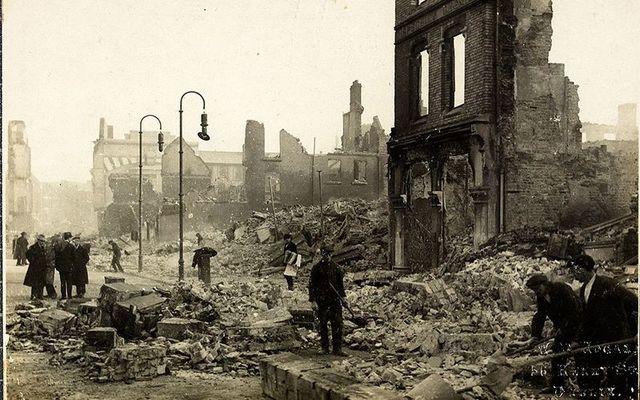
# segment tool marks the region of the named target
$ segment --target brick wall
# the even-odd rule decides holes
[[[398,26],[396,32],[395,91],[395,131],[396,137],[424,131],[445,125],[449,125],[464,122],[479,116],[486,116],[494,110],[493,94],[494,78],[493,68],[486,68],[493,65],[495,36],[493,27],[495,18],[493,5],[489,2],[478,2],[468,1],[459,3],[477,4],[469,8],[460,7],[460,11],[451,5],[452,14],[434,25],[434,12],[420,15],[412,27],[412,33],[406,35]],[[444,67],[446,60],[446,54],[443,50],[443,41],[450,30],[458,27],[463,28],[465,36],[465,104],[452,110],[448,108],[448,95]],[[412,92],[416,86],[412,64],[412,60],[421,44],[425,42],[429,53],[429,114],[425,117],[417,118],[415,111],[415,97]],[[410,5],[398,0],[397,4],[400,9],[409,9]]]
[[[317,170],[323,170],[323,200],[334,198],[359,198],[373,200],[382,195],[384,174],[383,166],[386,161],[386,154],[362,153],[347,152],[316,155],[314,163],[314,157],[305,150],[299,139],[284,130],[280,130],[280,153],[278,157],[266,158],[264,150],[264,126],[254,121],[248,121],[245,140],[243,165],[247,168],[245,186],[250,210],[265,210],[270,199],[267,195],[268,176],[276,179],[279,186],[279,194],[274,196],[277,206],[296,204],[312,204],[318,201],[319,194]],[[328,159],[341,159],[342,174],[339,180],[330,182],[327,176]],[[354,164],[356,160],[366,161],[366,182],[354,182]]]
[[[514,229],[525,225],[568,228],[576,226],[588,226],[629,213],[630,196],[637,191],[637,155],[623,154],[612,154],[600,148],[593,148],[578,154],[561,154],[519,153],[508,165],[506,172],[506,182],[507,192],[505,201],[507,220],[507,230]]]

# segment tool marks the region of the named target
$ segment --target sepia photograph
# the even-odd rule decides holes
[[[13,400],[174,400],[619,400],[638,399],[638,222],[640,63],[640,0],[6,0],[1,2],[2,249],[2,398]]]

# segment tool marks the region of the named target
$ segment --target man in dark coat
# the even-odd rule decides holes
[[[74,253],[74,246],[70,243],[72,236],[70,232],[65,232],[63,235],[63,241],[59,242],[58,247],[56,250],[56,255],[55,260],[56,268],[59,272],[61,284],[61,299],[72,298],[73,273]]]
[[[320,250],[321,260],[312,267],[309,283],[309,301],[312,302],[312,306],[317,313],[320,325],[319,329],[321,338],[321,343],[322,349],[325,354],[329,354],[328,322],[331,322],[332,334],[333,354],[338,355],[345,355],[342,350],[342,303],[341,296],[344,300],[345,295],[343,281],[343,272],[339,266],[330,258],[334,248],[330,245],[325,243],[321,245]]]
[[[15,252],[17,261],[17,265],[26,265],[27,259],[26,254],[28,247],[28,241],[26,232],[22,232],[20,236],[16,241]]]
[[[122,267],[120,263],[121,254],[121,250],[117,243],[110,239],[108,243],[111,245],[112,253],[112,257],[111,266],[114,270],[116,272],[124,272]]]
[[[584,344],[599,344],[637,337],[638,297],[613,279],[595,274],[595,261],[588,255],[579,255],[568,263],[578,281],[584,283],[580,289],[580,297],[584,305],[584,310],[579,339]],[[637,369],[632,368],[636,366],[637,340],[635,344],[602,349],[576,357],[578,368],[578,383],[581,388],[581,399],[598,399],[609,390],[613,391],[614,398],[623,399],[637,399]],[[606,372],[606,389],[602,384]]]
[[[54,284],[55,276],[55,242],[56,237],[55,236],[51,238],[50,242],[46,244],[47,266],[45,276],[45,285],[47,296],[51,299],[56,299],[57,295]]]
[[[26,256],[29,261],[29,265],[25,277],[23,284],[31,287],[31,300],[39,299],[43,299],[43,288],[45,285],[47,263],[45,241],[44,235],[38,235],[37,240],[26,252]]]
[[[87,264],[89,260],[89,251],[86,245],[80,245],[80,238],[76,236],[72,240],[72,244],[74,249],[73,262],[72,279],[73,283],[76,287],[76,297],[83,298],[86,292],[86,286],[89,282],[88,277]]]
[[[211,280],[210,267],[210,258],[217,255],[217,251],[212,248],[208,247],[203,247],[195,250],[192,262],[192,266],[194,269],[197,265],[198,271],[198,279],[207,285],[210,285]]]
[[[541,339],[545,322],[547,318],[551,320],[556,331],[552,349],[554,353],[567,351],[570,345],[575,339],[580,327],[582,310],[580,300],[568,284],[560,282],[552,282],[543,274],[534,274],[525,285],[535,292],[537,299],[537,311],[532,320],[531,327],[532,338]],[[558,358],[551,361],[551,386],[545,392],[563,392],[567,389],[564,388],[567,363],[567,358]]]

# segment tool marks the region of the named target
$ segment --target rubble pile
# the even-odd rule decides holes
[[[39,301],[34,301],[30,303],[18,304],[14,313],[8,313],[5,324],[8,337],[7,348],[11,350],[20,351],[26,350],[47,352],[54,353],[48,362],[52,365],[61,365],[74,362],[84,362],[83,350],[84,342],[81,338],[89,327],[84,319],[60,309],[54,308],[56,304]]]
[[[484,309],[491,310],[499,309],[503,311],[525,311],[531,307],[532,294],[526,290],[525,283],[530,276],[536,273],[548,274],[553,279],[559,279],[554,274],[564,265],[557,261],[550,261],[545,258],[535,259],[522,256],[515,256],[511,251],[505,251],[495,256],[479,259],[467,265],[465,269],[455,274],[445,277],[451,287],[456,290],[460,298],[459,307],[480,304]]]
[[[224,281],[215,283],[210,287],[206,287],[200,282],[189,283],[180,282],[172,288],[171,295],[166,309],[165,316],[170,316],[196,319],[207,322],[212,322],[219,318],[228,325],[238,324],[248,316],[257,315],[281,304],[282,290],[280,283],[262,279],[257,282],[248,282]]]
[[[503,233],[492,238],[481,246],[479,250],[474,250],[473,245],[473,238],[471,232],[451,237],[447,239],[448,254],[443,262],[441,269],[442,273],[449,272],[454,273],[464,269],[465,265],[478,259],[488,258],[496,255],[502,252],[511,252],[515,255],[520,255],[535,258],[544,257],[547,246],[552,233],[550,229],[545,229],[537,227],[525,227],[520,229]]]
[[[351,271],[368,269],[385,263],[387,255],[388,213],[386,203],[382,201],[367,201],[356,199],[342,199],[331,201],[324,205],[322,210],[324,239],[334,244],[335,249],[334,258]],[[273,214],[254,212],[253,216],[239,225],[243,234],[239,239],[236,234],[235,242],[250,246],[259,243],[269,243],[275,241],[276,226],[278,232],[287,232],[301,235],[304,239],[303,247],[313,248],[321,238],[321,213],[320,206],[290,206],[275,213],[275,221]]]
[[[356,313],[369,316],[368,324],[361,328],[345,320],[345,343],[351,348],[373,354],[374,360],[365,360],[355,357],[340,361],[336,367],[359,379],[369,383],[399,389],[411,388],[432,374],[438,374],[456,388],[472,385],[486,373],[485,361],[493,352],[505,349],[508,343],[529,338],[533,300],[532,293],[525,288],[525,282],[534,273],[545,273],[553,280],[563,280],[558,273],[561,262],[515,255],[510,251],[503,251],[493,256],[476,260],[457,273],[447,274],[440,278],[437,274],[416,274],[395,280],[391,286],[376,287],[365,285],[347,290],[347,299]],[[491,398],[489,393],[482,394],[475,388],[472,398]],[[345,311],[345,319],[350,317]]]

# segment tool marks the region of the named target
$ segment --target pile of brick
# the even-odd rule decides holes
[[[140,380],[153,378],[159,375],[164,375],[168,373],[166,348],[162,346],[152,345],[144,345],[126,344],[110,351],[104,363],[95,363],[99,370],[93,373],[98,382]]]

